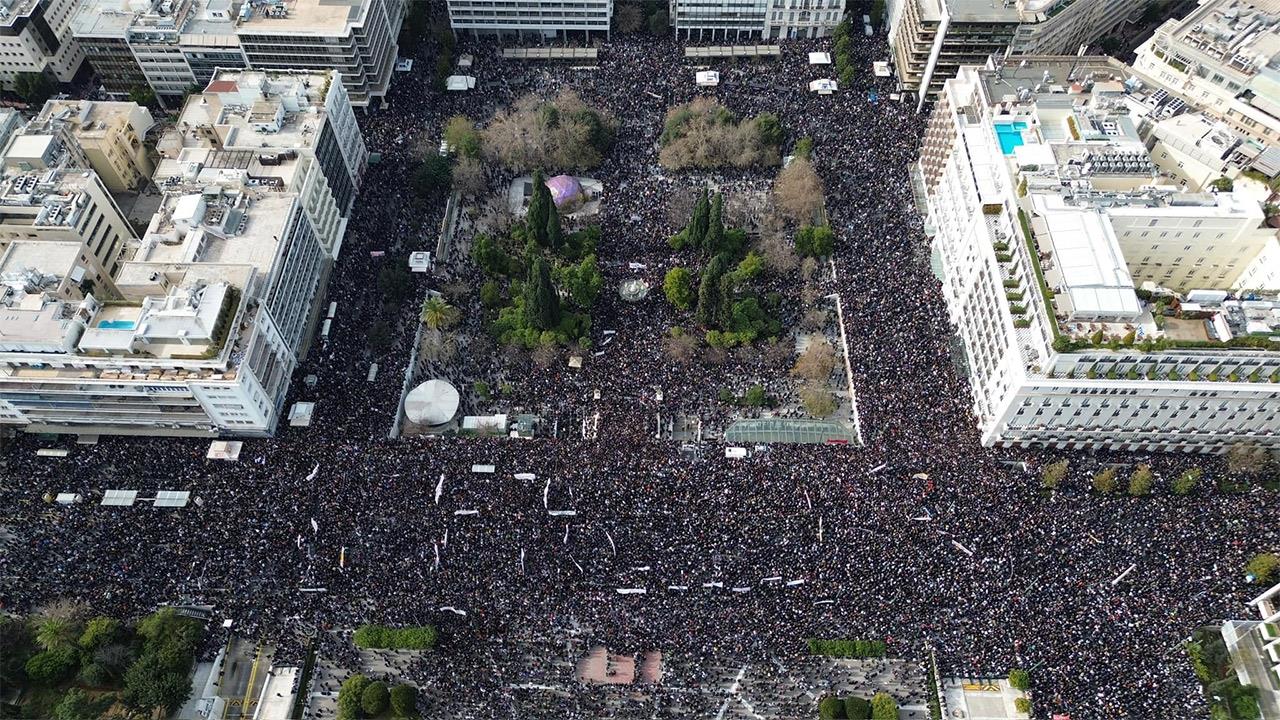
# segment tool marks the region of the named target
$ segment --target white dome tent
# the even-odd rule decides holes
[[[459,407],[460,397],[456,388],[446,380],[432,379],[419,385],[409,392],[405,400],[405,416],[412,423],[429,426],[441,425],[452,420]]]

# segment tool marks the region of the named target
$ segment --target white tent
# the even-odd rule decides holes
[[[700,71],[696,73],[696,82],[698,86],[711,87],[719,85],[720,76],[718,72],[714,71]]]
[[[476,78],[472,76],[458,75],[451,75],[446,80],[446,88],[450,91],[462,91],[474,89],[476,82]]]
[[[110,489],[105,491],[104,496],[100,504],[104,506],[109,506],[126,507],[134,505],[138,492],[135,490],[122,490]]]
[[[835,93],[838,89],[838,85],[836,81],[831,79],[819,79],[809,83],[809,89],[823,95],[829,95]]]
[[[314,402],[296,402],[292,407],[288,416],[289,422],[291,426],[304,427],[310,426],[312,420],[315,404]]]
[[[875,61],[873,64],[873,72],[876,77],[890,77],[892,73],[888,61]]]
[[[405,415],[410,422],[423,425],[439,425],[450,421],[457,412],[460,400],[459,392],[447,380],[433,379],[421,384],[410,391],[405,400]]]
[[[809,64],[814,65],[828,65],[832,63],[831,55],[829,53],[821,52],[808,52]]]

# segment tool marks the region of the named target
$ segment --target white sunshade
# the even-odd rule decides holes
[[[1100,213],[1089,211],[1058,211],[1048,213],[1043,217],[1054,252],[1054,261],[1060,272],[1069,295],[1074,315],[1095,317],[1136,318],[1142,310],[1135,293],[1133,281],[1110,225]]]
[[[126,507],[134,505],[138,492],[135,490],[106,490],[103,498],[100,504],[104,506]]]
[[[69,505],[75,503],[80,502],[82,498],[78,493],[57,493],[55,500],[56,503],[64,505]]]
[[[892,74],[889,63],[886,61],[873,61],[873,72],[876,77],[888,77]]]
[[[310,426],[312,420],[315,404],[314,402],[297,402],[292,406],[288,417],[290,425],[304,427]]]
[[[700,71],[696,73],[696,81],[698,86],[715,86],[719,84],[720,76],[718,72],[714,71]]]
[[[476,78],[471,76],[459,75],[451,75],[446,80],[446,86],[449,91],[462,91],[474,89],[476,82]]]
[[[237,461],[242,447],[242,441],[213,441],[206,456],[208,459],[212,459],[232,461]]]
[[[832,59],[830,53],[820,52],[808,52],[809,64],[814,65],[828,65],[832,63]]]
[[[473,464],[471,468],[471,473],[484,474],[493,474],[497,468],[493,465],[489,464]]]
[[[184,507],[189,503],[190,491],[158,491],[154,503],[154,507],[170,507],[177,508]]]
[[[838,84],[836,80],[830,79],[821,79],[809,82],[809,89],[820,94],[832,94],[838,90]]]

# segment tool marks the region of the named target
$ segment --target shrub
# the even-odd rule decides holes
[[[381,682],[372,682],[363,689],[360,702],[361,708],[366,716],[375,717],[381,714],[387,709],[389,701],[389,693],[385,684]]]
[[[28,659],[25,665],[25,670],[28,678],[34,683],[41,685],[53,685],[69,678],[74,674],[78,666],[79,655],[76,649],[71,647],[62,647],[41,652]]]
[[[1128,494],[1132,496],[1140,496],[1150,494],[1154,483],[1154,477],[1149,466],[1145,464],[1139,464],[1131,475],[1128,487]]]
[[[1015,708],[1019,713],[1031,714],[1031,702],[1028,698],[1022,697],[1015,698]]]
[[[1092,483],[1095,490],[1100,493],[1109,494],[1116,490],[1118,483],[1116,470],[1112,467],[1107,467],[1093,476]]]
[[[398,718],[407,718],[416,714],[417,694],[417,687],[405,684],[400,684],[390,689],[390,704],[392,711],[392,716]]]
[[[796,253],[803,257],[825,257],[832,254],[834,247],[834,235],[832,230],[825,226],[810,226],[806,225],[798,229],[795,238]]]
[[[1172,484],[1172,492],[1177,495],[1185,495],[1193,491],[1202,475],[1202,471],[1198,468],[1190,468],[1182,473]]]
[[[886,651],[886,646],[883,641],[873,640],[833,640],[809,639],[807,643],[811,654],[847,658],[860,658],[883,657]]]
[[[357,647],[372,649],[428,649],[434,646],[437,639],[437,631],[431,626],[396,628],[373,625],[359,627],[354,634],[353,641]]]
[[[362,695],[364,691],[371,683],[365,675],[355,674],[344,680],[340,688],[337,703],[337,711],[336,716],[337,720],[354,720],[360,716]]]
[[[844,703],[845,717],[851,720],[869,720],[872,716],[872,708],[869,701],[860,697],[854,696],[845,698]]]
[[[1063,459],[1059,461],[1045,466],[1042,471],[1042,486],[1048,489],[1056,489],[1067,474],[1069,467],[1069,460]]]
[[[663,287],[664,293],[668,301],[679,310],[690,310],[697,298],[693,285],[693,277],[688,269],[681,267],[674,267],[667,271],[664,278]]]
[[[1260,553],[1252,557],[1246,564],[1244,572],[1255,577],[1255,582],[1262,585],[1270,585],[1280,567],[1280,557],[1273,553]]]
[[[92,619],[87,622],[78,642],[83,649],[90,651],[95,650],[114,641],[119,635],[121,628],[121,622],[109,617],[101,616]]]
[[[833,696],[826,696],[821,699],[818,704],[819,716],[822,720],[834,720],[844,717],[843,711],[844,709],[843,703],[837,698]]]
[[[898,716],[898,711],[896,702],[889,694],[882,692],[878,692],[871,698],[872,720],[897,720]]]
[[[1030,677],[1028,671],[1021,669],[1012,669],[1008,675],[1008,683],[1015,689],[1023,691],[1027,691],[1030,687]]]

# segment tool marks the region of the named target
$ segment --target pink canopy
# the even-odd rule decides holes
[[[547,180],[546,184],[551,193],[554,204],[559,209],[571,208],[585,199],[583,190],[577,178],[570,175],[558,175]]]

